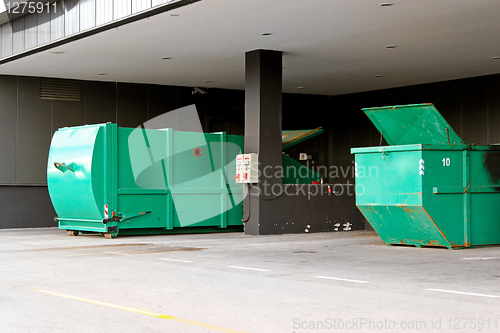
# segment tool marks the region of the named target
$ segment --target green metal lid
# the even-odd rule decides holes
[[[427,104],[420,104],[373,108],[368,108],[362,109],[385,139],[389,145],[422,144],[466,144],[455,132],[434,106],[433,104]]]
[[[318,127],[318,128],[310,130],[311,129],[303,130],[286,130],[282,131],[282,148],[283,150],[304,141],[323,133],[322,127]]]

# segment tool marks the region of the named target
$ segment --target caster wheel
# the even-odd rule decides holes
[[[69,236],[77,236],[79,235],[79,231],[71,230],[69,230],[67,231]]]
[[[113,238],[111,234],[112,233],[105,233],[104,236],[106,239],[112,239]]]

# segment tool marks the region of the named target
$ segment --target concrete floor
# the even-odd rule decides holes
[[[69,237],[64,230],[50,229],[0,230],[0,332],[297,332],[452,332],[500,332],[500,247],[459,250],[385,246],[374,232],[267,236],[247,236],[240,234],[217,234],[121,237],[111,240],[92,235]]]

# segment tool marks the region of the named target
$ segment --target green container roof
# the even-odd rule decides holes
[[[433,105],[434,104],[420,104],[373,108],[365,108],[363,110],[390,146],[391,145],[422,144],[447,144],[456,145],[465,143],[453,130],[452,128]]]

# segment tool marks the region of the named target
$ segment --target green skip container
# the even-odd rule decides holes
[[[494,145],[488,146],[476,146],[465,144],[431,103],[399,106],[363,109],[389,145],[385,146],[350,149],[355,156],[356,180],[356,205],[367,220],[387,245],[404,245],[442,247],[452,249],[496,245],[500,244],[500,147]]]

